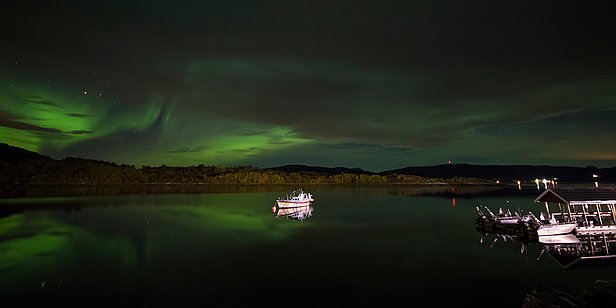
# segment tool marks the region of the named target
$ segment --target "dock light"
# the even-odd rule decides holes
[[[521,190],[521,181],[519,180],[517,180],[517,185],[519,190]]]
[[[540,189],[539,182],[541,181],[539,179],[535,179],[535,181],[538,191]]]
[[[549,188],[548,187],[547,184],[550,182],[546,179],[543,179],[542,182],[544,185],[545,189]]]

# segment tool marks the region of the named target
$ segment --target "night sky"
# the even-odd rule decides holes
[[[284,1],[2,1],[0,8],[0,141],[54,157],[76,156],[137,165],[208,165],[269,167],[287,164],[357,167],[375,171],[411,166],[448,163],[562,165],[616,167],[616,6],[613,1],[334,1]]]

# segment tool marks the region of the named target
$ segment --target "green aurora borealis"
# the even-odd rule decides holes
[[[293,164],[356,167],[377,171],[407,166],[447,163],[576,165],[614,166],[616,159],[616,125],[612,124],[616,113],[616,47],[613,21],[614,3],[537,2],[496,3],[480,1],[346,1],[184,2],[171,4],[155,1],[145,6],[133,1],[62,1],[55,3],[1,3],[0,33],[4,39],[0,51],[0,141],[58,158],[73,156],[140,165],[253,165],[259,167]]]
[[[226,124],[224,120],[188,112],[179,116],[173,114],[184,112],[175,108],[173,102],[166,107],[164,100],[154,94],[143,108],[117,110],[117,100],[104,98],[98,93],[70,91],[34,85],[24,82],[27,86],[17,87],[12,84],[2,90],[2,102],[6,110],[0,131],[4,142],[34,151],[49,152],[60,152],[77,144],[95,141],[111,145],[124,142],[127,135],[139,140],[150,138],[147,142],[154,146],[153,150],[136,148],[128,144],[114,150],[136,156],[139,160],[156,165],[161,162],[181,165],[201,163],[210,161],[214,164],[230,164],[263,150],[277,150],[288,146],[301,144],[310,141],[295,135],[290,128],[252,123],[237,127],[238,123]],[[123,162],[120,157],[111,159]],[[247,125],[251,125],[251,131],[248,131]],[[176,136],[181,136],[181,140],[176,140]],[[257,129],[259,133],[251,132]]]

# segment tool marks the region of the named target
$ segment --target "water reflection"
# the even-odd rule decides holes
[[[0,197],[5,198],[44,197],[83,196],[121,195],[184,194],[229,193],[252,193],[273,192],[286,189],[286,186],[280,185],[243,185],[209,184],[205,185],[201,184],[130,184],[126,185],[16,185],[0,186]]]
[[[313,206],[309,206],[305,206],[290,208],[278,208],[275,212],[275,216],[278,220],[278,218],[283,218],[302,221],[306,219],[311,217],[313,212]]]
[[[520,244],[520,255],[529,255],[529,245],[537,245],[540,250],[535,260],[539,261],[546,254],[564,269],[599,268],[616,265],[616,241],[613,234],[604,233],[588,234],[578,234],[574,233],[554,235],[539,236],[534,232],[530,232],[520,224],[507,223],[485,220],[480,217],[476,221],[476,230],[482,234],[480,242],[492,247],[500,241]],[[525,297],[523,307],[611,307],[616,298],[616,280],[596,280],[592,286],[586,286],[583,292],[570,293],[546,284],[540,284],[534,287]]]
[[[0,198],[47,197],[82,196],[121,195],[182,194],[231,193],[258,193],[288,191],[288,185],[261,185],[191,184],[159,184],[143,185],[139,184],[131,185],[16,185],[0,186]],[[315,187],[322,191],[325,186],[328,190],[340,193],[359,192],[376,196],[406,196],[429,195],[468,195],[492,193],[497,193],[507,187],[497,186],[456,185],[455,189],[450,185],[412,185],[360,186],[354,185],[326,186],[313,184],[303,188]]]
[[[539,257],[543,254],[547,253],[564,268],[577,267],[602,266],[609,266],[616,265],[616,246],[613,234],[609,236],[605,234],[600,235],[576,236],[571,233],[568,237],[564,236],[556,236],[540,237],[538,242],[543,243],[543,248]]]
[[[494,191],[472,197],[456,186],[454,196],[449,186],[445,195],[433,195],[423,188],[405,187],[352,187],[322,186],[309,189],[318,193],[320,208],[315,220],[313,209],[303,207],[304,214],[290,217],[313,219],[308,221],[277,219],[275,211],[271,213],[272,197],[290,189],[287,185],[274,192],[203,194],[169,194],[55,198],[30,198],[0,199],[0,211],[7,209],[7,216],[0,219],[0,296],[7,303],[28,299],[28,306],[114,306],[119,302],[140,306],[192,306],[205,300],[210,303],[223,302],[230,306],[265,306],[280,302],[279,292],[272,292],[272,286],[289,285],[312,291],[302,293],[302,306],[394,306],[435,299],[431,306],[473,306],[496,303],[501,307],[520,307],[526,293],[537,283],[560,287],[566,283],[570,290],[579,289],[598,279],[611,279],[609,271],[562,271],[545,255],[546,266],[508,267],[519,269],[499,271],[496,279],[492,270],[518,257],[517,251],[500,258],[482,258],[490,248],[478,245],[462,245],[469,237],[473,241],[480,236],[468,225],[475,217],[469,198],[487,199],[488,204],[516,204],[518,200],[528,200],[517,193],[505,197]],[[302,265],[289,270],[272,272],[272,260],[293,260]],[[477,287],[485,283],[487,277],[493,281],[488,292],[477,292]],[[541,243],[537,242],[527,254],[537,258]],[[452,208],[451,197],[457,198],[457,208]],[[401,193],[393,198],[389,193],[393,191]]]

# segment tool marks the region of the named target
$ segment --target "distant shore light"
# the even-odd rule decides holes
[[[544,185],[545,189],[549,188],[548,187],[549,180],[548,182],[548,180],[544,178],[542,181],[542,182]]]

